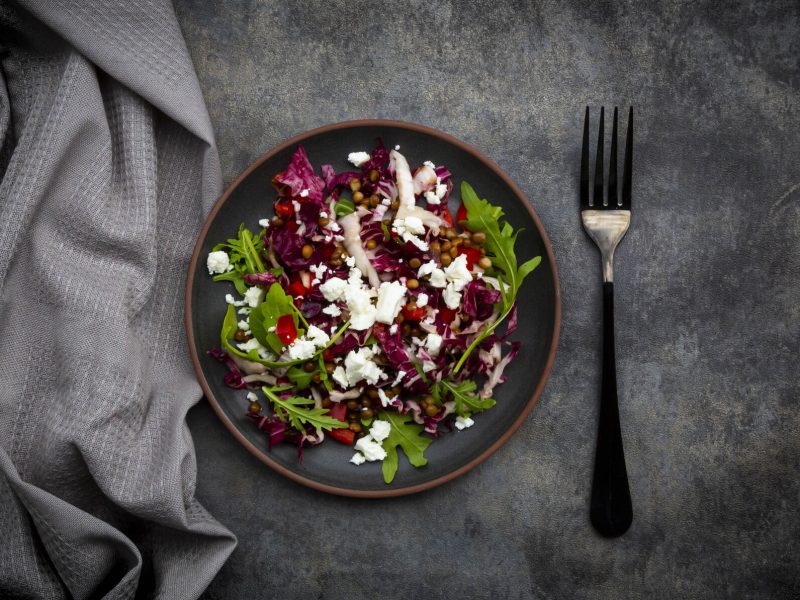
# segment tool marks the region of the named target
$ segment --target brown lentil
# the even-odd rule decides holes
[[[441,243],[441,251],[445,252],[450,250],[452,246],[452,244],[449,240],[445,240],[445,241]]]
[[[409,336],[411,331],[411,327],[408,323],[404,323],[402,326],[402,335],[405,336]]]
[[[250,403],[249,407],[249,411],[253,413],[260,413],[262,408],[259,402],[258,401],[254,401]]]
[[[492,264],[492,262],[490,258],[486,256],[483,256],[478,262],[478,266],[482,268],[482,269],[486,269],[491,268]]]
[[[419,286],[419,282],[417,279],[413,278],[408,280],[407,279],[406,286],[408,289],[417,289]]]
[[[360,182],[357,178],[354,178],[349,181],[349,186],[352,192],[357,192],[359,191],[361,187],[361,183]],[[355,195],[354,198],[355,200]]]
[[[362,202],[364,199],[364,195],[363,193],[359,191],[355,191],[353,194],[353,200],[356,202]]]
[[[418,269],[421,265],[421,262],[419,258],[415,257],[411,259],[410,258],[409,263],[408,263],[410,267],[414,269]]]
[[[374,195],[369,198],[369,206],[372,208],[376,208],[378,205],[380,201],[378,197]]]
[[[369,178],[372,183],[377,182],[378,179],[380,174],[379,173],[376,169],[372,169],[369,173]]]
[[[321,400],[321,407],[326,409],[331,407],[333,403],[332,400],[328,397],[327,397]]]
[[[457,245],[456,247],[452,247],[449,252],[449,253],[452,258],[456,258],[456,257],[458,254],[458,250]]]
[[[280,227],[284,225],[284,220],[278,217],[274,217],[272,222],[274,226]]]
[[[306,362],[303,367],[305,371],[305,372],[310,373],[314,371],[315,369],[315,364],[312,362]]]
[[[349,424],[349,429],[354,432],[357,433],[362,431],[362,427],[360,423],[358,422],[353,422]]]
[[[252,338],[249,334],[241,329],[237,329],[234,335],[235,342],[242,343],[247,341]]]
[[[472,247],[472,242],[470,239],[466,238],[465,238],[461,240],[461,245],[466,248],[468,248]]]
[[[335,369],[335,365],[334,364],[330,362],[326,362],[325,365],[325,369],[327,374],[332,374]]]
[[[336,267],[338,267],[342,266],[343,262],[341,258],[332,258],[331,260],[331,264]]]
[[[423,404],[430,404],[435,403],[435,398],[431,395],[426,395],[423,399]]]
[[[311,257],[313,253],[314,250],[312,246],[308,244],[307,244],[302,247],[301,252],[302,256],[307,259]]]
[[[476,232],[472,234],[472,242],[476,243],[477,244],[484,244],[486,240],[486,236],[484,232]]]
[[[373,411],[371,409],[367,408],[368,409],[363,410],[361,414],[361,417],[365,419],[369,419],[373,417],[374,415]]]
[[[445,237],[450,240],[451,240],[457,237],[457,234],[454,228],[447,228],[446,232],[445,233]]]
[[[428,404],[424,409],[425,414],[430,417],[434,416],[439,412],[439,408],[434,404]]]
[[[352,400],[348,400],[346,406],[348,410],[353,411],[357,410],[359,407],[359,402],[354,399],[350,399]]]
[[[315,383],[320,383],[321,379],[321,374],[317,371],[316,373],[315,371],[312,377],[312,381]]]
[[[441,245],[439,241],[433,241],[430,245],[430,249],[433,251],[438,252],[441,250]]]
[[[398,324],[402,324],[404,320],[404,316],[402,314],[398,314],[396,318],[395,317],[395,322]]]
[[[323,226],[327,226],[330,222],[330,219],[326,217],[319,217],[318,222],[319,225],[325,227]]]
[[[397,201],[392,202],[391,207],[391,209],[396,211],[399,207],[399,201],[395,200]]]
[[[366,248],[371,250],[376,248],[377,244],[376,240],[372,239],[369,239],[366,244]]]
[[[440,258],[440,260],[443,266],[447,266],[451,264],[452,260],[450,254],[442,254]]]
[[[370,388],[367,392],[368,397],[373,400],[378,399],[379,396],[378,391],[376,388]]]

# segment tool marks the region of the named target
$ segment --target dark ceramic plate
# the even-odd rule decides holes
[[[417,492],[450,481],[485,460],[518,429],[539,398],[553,362],[558,339],[560,316],[559,284],[551,246],[540,221],[521,191],[498,167],[473,148],[445,134],[425,127],[397,121],[370,120],[340,123],[311,131],[289,140],[260,157],[225,192],[209,214],[196,245],[189,269],[186,291],[186,327],[192,360],[205,395],[226,427],[253,454],[268,466],[292,479],[316,489],[337,494],[365,497],[395,496]],[[284,444],[267,451],[266,438],[245,415],[245,392],[228,388],[223,384],[224,367],[205,353],[216,345],[226,306],[224,298],[230,284],[212,282],[206,270],[204,260],[214,244],[233,235],[242,221],[252,229],[258,229],[257,220],[271,215],[272,176],[286,167],[297,144],[302,144],[318,173],[320,164],[331,163],[337,171],[352,168],[345,162],[349,152],[371,149],[379,136],[389,148],[399,144],[412,167],[426,160],[449,167],[457,187],[466,178],[481,196],[502,207],[513,227],[525,229],[516,242],[519,262],[541,254],[543,263],[527,278],[518,298],[520,310],[519,327],[513,338],[524,341],[521,352],[507,370],[508,381],[496,389],[497,406],[475,417],[476,425],[467,430],[442,434],[427,450],[428,465],[419,469],[410,466],[401,451],[399,470],[392,484],[384,485],[379,462],[354,466],[348,462],[354,449],[334,442],[305,450],[302,464],[298,460],[296,447]],[[451,195],[451,210],[458,208],[458,193]]]

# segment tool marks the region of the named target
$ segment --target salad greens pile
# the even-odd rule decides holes
[[[208,352],[226,366],[225,384],[247,393],[248,415],[267,436],[267,444],[289,443],[301,448],[319,445],[327,438],[354,448],[351,463],[381,462],[384,481],[391,484],[398,471],[400,449],[413,467],[424,467],[426,448],[445,431],[462,431],[476,424],[471,417],[496,405],[492,390],[505,380],[504,371],[522,344],[509,340],[517,325],[517,295],[526,277],[540,264],[540,256],[518,264],[514,248],[519,231],[506,222],[501,208],[480,197],[467,182],[460,182],[460,206],[454,218],[449,209],[453,184],[449,169],[427,162],[413,171],[399,150],[388,151],[380,142],[371,153],[359,152],[349,155],[356,169],[338,173],[328,164],[318,176],[299,146],[287,168],[272,179],[277,192],[272,219],[261,218],[255,233],[242,223],[236,236],[211,248],[207,265],[214,281],[229,282],[237,294],[225,293],[227,307],[220,333],[219,347]]]

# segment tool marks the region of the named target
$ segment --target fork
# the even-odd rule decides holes
[[[614,334],[613,265],[614,251],[629,227],[631,215],[631,180],[633,125],[633,107],[629,111],[621,199],[617,187],[617,107],[614,108],[613,124],[609,164],[608,193],[605,199],[603,175],[604,159],[604,107],[600,110],[598,143],[596,155],[593,200],[590,200],[589,135],[589,107],[586,107],[581,162],[580,197],[582,223],[586,232],[599,248],[602,260],[603,288],[603,349],[601,397],[594,473],[590,509],[590,518],[593,526],[601,534],[608,537],[617,537],[626,532],[632,521],[632,506],[624,454],[617,395]]]

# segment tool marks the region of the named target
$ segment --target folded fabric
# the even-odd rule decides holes
[[[17,3],[0,2],[0,362],[0,535],[0,598],[197,598],[233,550],[236,539],[193,499],[196,471],[192,440],[184,417],[202,395],[187,355],[182,316],[185,269],[203,217],[220,192],[220,169],[208,115],[171,4],[166,0],[21,0]]]

